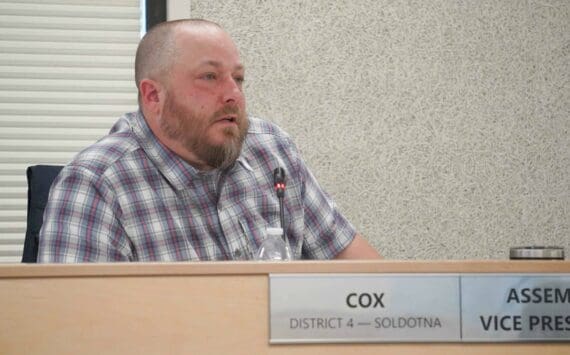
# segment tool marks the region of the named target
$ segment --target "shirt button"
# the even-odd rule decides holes
[[[236,249],[234,252],[234,258],[236,259],[240,259],[242,255],[242,251],[240,249]]]

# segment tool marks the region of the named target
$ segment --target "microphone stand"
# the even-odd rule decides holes
[[[280,214],[280,222],[283,234],[282,237],[285,243],[287,242],[285,231],[284,205],[284,193],[286,184],[285,183],[285,173],[284,169],[279,167],[274,170],[274,185],[279,202]]]

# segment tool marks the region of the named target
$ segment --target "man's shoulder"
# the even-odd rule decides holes
[[[127,157],[140,148],[136,138],[132,131],[130,120],[130,114],[126,114],[118,120],[112,128],[109,134],[103,137],[93,144],[87,147],[78,153],[67,166],[86,169],[97,175],[103,175],[106,170],[117,162]]]
[[[248,135],[258,136],[262,136],[266,135],[268,136],[272,136],[278,139],[280,138],[284,139],[289,140],[290,138],[289,134],[287,133],[276,124],[266,120],[257,117],[249,116],[249,124]]]
[[[267,165],[284,166],[290,163],[295,170],[300,159],[300,155],[296,146],[289,134],[274,123],[255,117],[249,117],[250,124],[246,140],[242,149],[242,156],[249,162],[252,167],[257,163],[264,169]]]

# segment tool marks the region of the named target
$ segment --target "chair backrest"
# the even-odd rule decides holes
[[[22,261],[24,263],[35,263],[37,259],[39,240],[39,234],[43,221],[43,215],[52,183],[64,166],[40,165],[27,167],[28,196],[27,213],[27,226]]]

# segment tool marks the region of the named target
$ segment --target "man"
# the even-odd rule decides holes
[[[169,261],[251,259],[263,239],[267,228],[279,226],[279,204],[273,188],[273,170],[280,167],[285,170],[287,181],[284,200],[286,234],[295,258],[377,258],[378,254],[339,212],[308,170],[288,135],[272,124],[247,115],[243,90],[244,72],[237,49],[230,37],[219,25],[205,20],[180,20],[157,25],[144,36],[136,52],[135,79],[139,94],[139,112],[126,114],[113,127],[110,134],[78,154],[62,171],[52,186],[40,236],[39,262]]]

